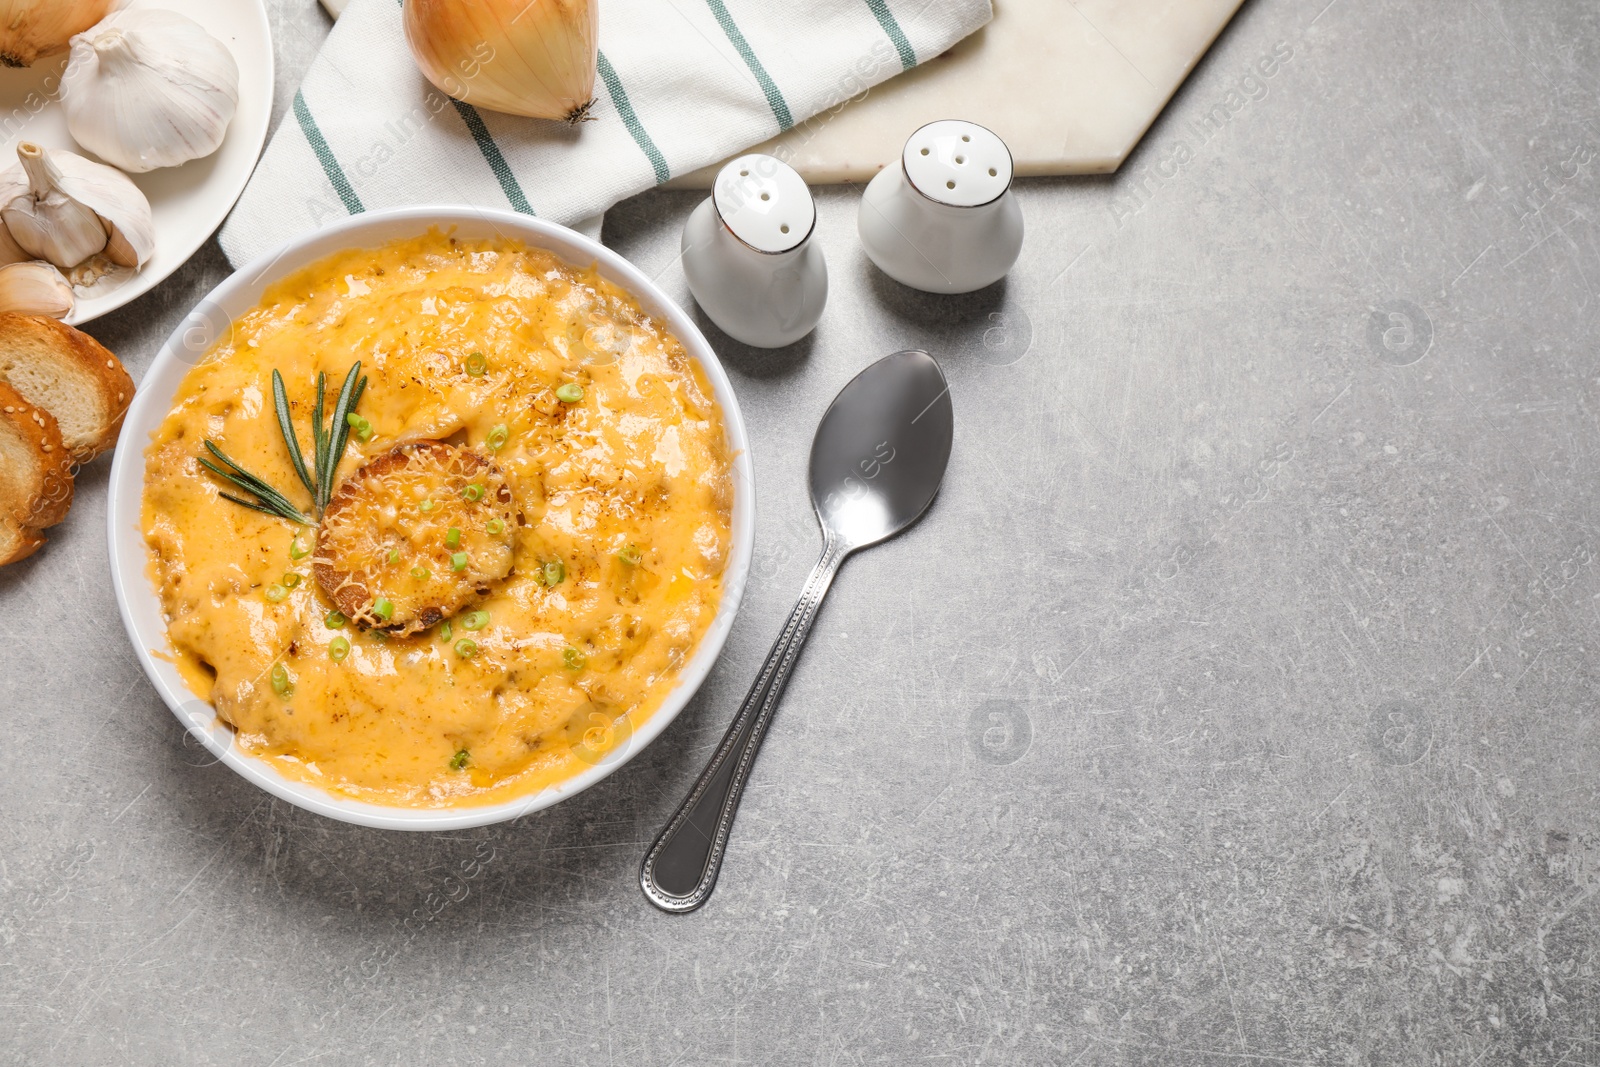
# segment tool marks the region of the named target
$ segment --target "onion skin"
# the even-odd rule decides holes
[[[66,51],[71,37],[92,27],[104,18],[114,6],[115,0],[0,0],[0,64],[10,67],[27,67],[39,58]]]
[[[598,0],[404,0],[404,27],[407,41],[422,73],[440,92],[478,107],[517,115],[576,123],[584,118],[592,103],[598,44]]]

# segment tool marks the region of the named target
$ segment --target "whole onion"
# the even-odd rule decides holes
[[[447,95],[489,110],[575,123],[583,119],[592,103],[597,54],[598,22],[597,0],[404,0],[404,26],[408,43],[425,78]]]
[[[92,27],[107,15],[115,0],[0,0],[0,63],[10,67],[27,67],[39,58],[65,51],[71,37]]]

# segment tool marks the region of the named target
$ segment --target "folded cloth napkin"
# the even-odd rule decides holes
[[[428,203],[452,203],[511,209],[570,225],[597,215],[622,199],[758,143],[946,50],[993,17],[989,0],[600,0],[600,49],[593,120],[576,127],[485,111],[442,95],[421,76],[405,43],[398,0],[353,0],[336,24],[221,234],[222,250],[239,266],[292,237],[360,211]],[[902,139],[910,130],[885,130],[885,138]]]

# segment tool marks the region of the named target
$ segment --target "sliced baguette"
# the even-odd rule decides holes
[[[0,312],[0,379],[31,403],[50,412],[55,417],[67,449],[81,463],[114,446],[122,421],[134,391],[134,384],[118,359],[91,337],[67,325],[48,318]]]
[[[0,515],[0,567],[27,558],[46,542],[37,530],[20,527],[8,518]]]
[[[60,522],[66,515],[73,498],[73,473],[72,462],[55,419],[43,409],[31,404],[9,386],[0,382],[0,510],[18,529],[43,528]]]

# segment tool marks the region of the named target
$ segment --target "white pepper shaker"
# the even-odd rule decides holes
[[[753,347],[774,348],[792,344],[813,330],[820,319],[827,299],[827,271],[822,249],[809,241],[816,223],[816,206],[803,179],[788,165],[770,155],[750,154],[732,160],[720,170],[711,196],[692,212],[682,232],[682,262],[692,295],[713,322],[731,337]]]
[[[872,179],[865,191],[858,213],[858,230],[868,256],[884,272],[907,286],[934,293],[962,293],[982,288],[1004,277],[1018,258],[1024,237],[1021,208],[1010,189],[1014,167],[1009,149],[995,133],[977,124],[962,120],[940,120],[917,129],[906,142],[899,166],[888,166]]]

